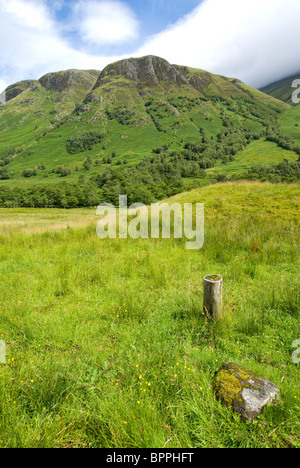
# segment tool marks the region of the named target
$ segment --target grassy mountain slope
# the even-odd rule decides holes
[[[280,116],[278,120],[281,131],[283,132],[300,145],[300,104],[289,109]]]
[[[228,177],[245,173],[250,170],[254,166],[261,165],[270,167],[281,162],[285,159],[289,161],[298,161],[298,156],[295,152],[283,149],[273,142],[268,142],[261,138],[260,140],[252,142],[246,149],[239,152],[235,157],[234,161],[230,162],[225,166],[221,164],[207,171],[210,175],[227,174]]]
[[[122,170],[122,164],[135,165],[145,157],[151,155],[153,149],[167,145],[168,151],[182,151],[187,143],[201,144],[204,138],[216,142],[227,121],[238,130],[259,133],[265,131],[268,124],[274,122],[279,114],[288,109],[287,105],[236,80],[183,66],[172,65],[158,57],[149,56],[138,59],[123,60],[107,67],[100,73],[96,71],[70,71],[49,74],[37,81],[21,82],[8,88],[6,92],[8,101],[0,106],[0,160],[10,162],[5,167],[10,179],[0,181],[1,185],[14,186],[56,182],[60,180],[62,173],[56,173],[57,166],[63,166],[67,182],[76,182],[79,175],[97,176],[109,168]],[[76,137],[84,141],[82,150],[67,151],[67,141]],[[95,144],[87,145],[85,140],[92,131],[100,137]],[[37,175],[25,179],[22,175],[27,168]],[[82,165],[88,156],[90,164],[88,170]]]
[[[292,95],[295,90],[292,86],[293,81],[300,78],[300,72],[295,75],[273,83],[268,85],[261,89],[262,92],[272,96],[275,98],[287,103],[291,105],[295,105],[292,101]]]
[[[46,75],[38,81],[23,82],[9,87],[6,91],[7,102],[0,107],[0,141],[1,146],[0,155],[3,157],[7,151],[13,150],[13,161],[10,169],[18,174],[22,169],[30,165],[34,166],[43,162],[41,153],[37,150],[38,142],[63,123],[64,119],[73,112],[76,105],[80,104],[94,84],[96,79],[93,73],[74,70]],[[55,152],[55,148],[49,145],[48,152],[50,161]]]

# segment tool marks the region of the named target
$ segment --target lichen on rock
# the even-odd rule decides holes
[[[213,389],[217,399],[227,406],[229,406],[244,419],[251,421],[260,414],[265,405],[275,400],[280,392],[275,384],[257,375],[253,372],[238,364],[232,363],[225,363],[216,374],[213,381]]]

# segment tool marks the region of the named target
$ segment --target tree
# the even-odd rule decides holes
[[[77,135],[69,138],[66,143],[66,149],[69,154],[74,154],[90,150],[97,144],[101,142],[103,135],[97,132],[88,132],[81,135]]]
[[[26,178],[29,178],[37,175],[37,173],[36,169],[26,169],[22,172],[22,176]]]
[[[85,169],[85,170],[89,171],[91,167],[91,165],[87,159],[83,164],[83,166]]]
[[[0,180],[8,180],[10,177],[9,172],[7,168],[4,168],[0,170]]]

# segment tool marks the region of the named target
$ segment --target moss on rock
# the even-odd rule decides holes
[[[223,402],[230,406],[232,405],[235,400],[242,402],[241,395],[242,390],[242,386],[238,378],[229,371],[224,369],[219,372],[216,377],[214,381],[214,390],[218,399],[223,400]]]
[[[232,363],[225,363],[216,374],[213,381],[213,389],[217,399],[227,406],[230,406],[233,410],[241,415],[244,419],[248,419],[252,421],[254,417],[258,416],[265,405],[275,399],[277,394],[279,393],[279,389],[271,382],[257,375],[253,372],[238,364]]]

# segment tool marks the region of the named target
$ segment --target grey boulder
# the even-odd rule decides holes
[[[240,365],[235,363],[225,363],[215,375],[213,381],[213,388],[217,399],[227,406],[231,407],[233,411],[239,414],[243,420],[248,420],[252,422],[256,417],[260,415],[264,407],[268,404],[273,402],[278,398],[280,391],[274,383],[269,381],[264,378],[257,375],[251,371]]]

